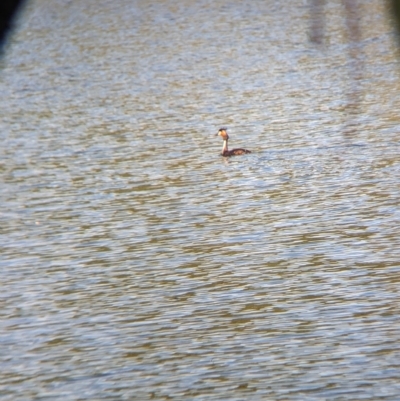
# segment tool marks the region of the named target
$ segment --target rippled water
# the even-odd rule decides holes
[[[378,0],[363,2],[361,9],[362,43],[355,82],[348,49],[341,1],[331,2],[326,9],[326,47],[317,49],[308,44],[309,10],[306,2],[283,3],[261,0],[239,2],[213,1],[51,1],[36,0],[29,2],[2,62],[1,78],[0,239],[1,314],[0,399],[38,399],[325,400],[398,400],[400,393],[400,242],[398,233],[400,210],[399,78],[393,43],[383,7]],[[225,124],[229,129],[232,144],[252,149],[251,155],[228,159],[218,156],[222,143],[214,134]]]

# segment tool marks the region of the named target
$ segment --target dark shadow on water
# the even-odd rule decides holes
[[[346,109],[346,126],[344,132],[345,135],[352,135],[356,130],[356,122],[357,116],[361,113],[360,106],[363,95],[362,87],[361,85],[363,78],[364,65],[363,60],[363,52],[361,40],[361,33],[359,19],[359,0],[342,0],[345,18],[344,24],[346,28],[347,42],[347,61],[348,83],[346,86],[346,96],[347,100]],[[325,8],[326,0],[310,0],[310,41],[319,47],[324,46]]]
[[[8,38],[13,27],[13,23],[18,13],[23,7],[25,0],[2,0],[0,3],[0,57],[3,52],[3,46]]]

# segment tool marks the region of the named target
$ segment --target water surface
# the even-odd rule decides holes
[[[76,2],[32,0],[23,13],[2,62],[1,78],[0,235],[1,318],[0,395],[3,400],[163,399],[200,400],[397,400],[400,393],[400,294],[400,242],[398,234],[400,211],[399,77],[391,30],[380,1],[367,1],[360,7],[362,38],[356,64],[350,57],[341,2],[330,2],[326,9],[326,47],[316,48],[308,42],[309,10],[307,2],[297,1],[285,6],[275,1],[228,2],[224,1],[96,1]],[[218,156],[222,142],[214,136],[220,126],[228,126],[233,146],[251,148],[251,155],[228,159]]]

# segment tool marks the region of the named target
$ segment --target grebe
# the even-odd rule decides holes
[[[228,149],[228,144],[229,136],[228,136],[226,128],[221,128],[216,135],[217,136],[221,136],[224,140],[222,149],[221,154],[222,156],[227,157],[233,156],[236,155],[240,155],[244,154],[251,153],[251,151],[244,149],[240,148],[229,150]]]

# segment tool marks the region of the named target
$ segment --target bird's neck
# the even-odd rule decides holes
[[[226,139],[224,139],[223,144],[222,150],[222,154],[223,154],[228,151],[228,140]]]

